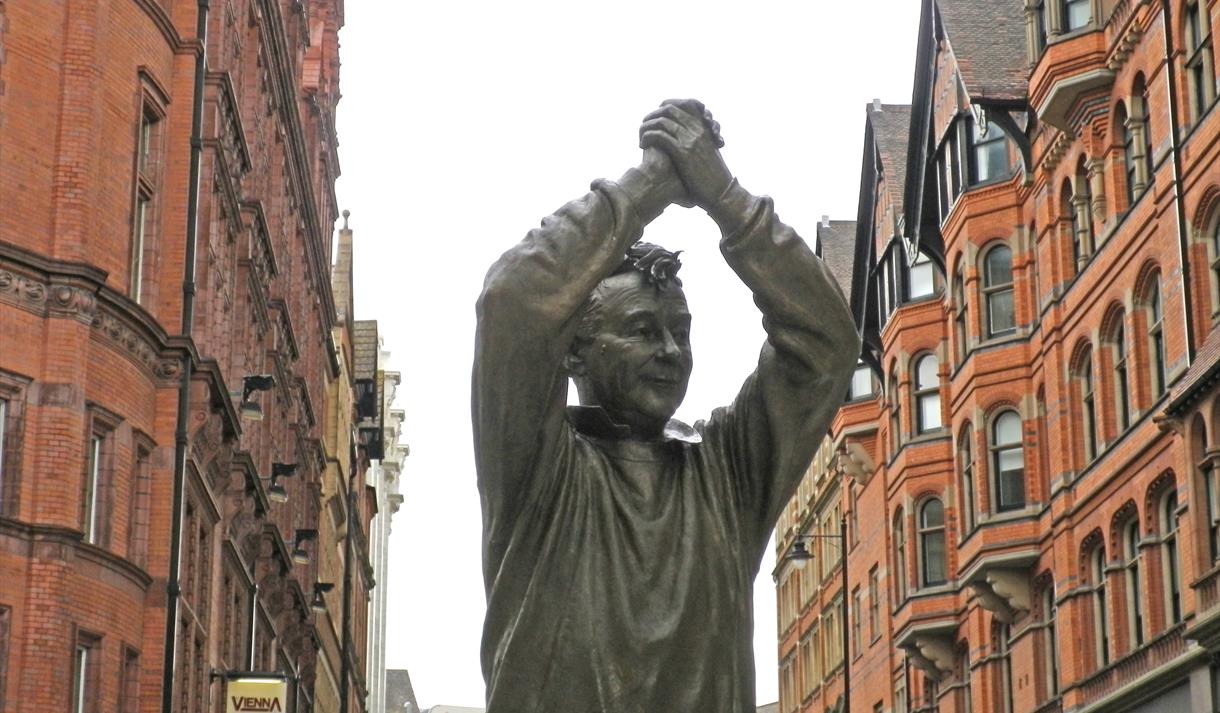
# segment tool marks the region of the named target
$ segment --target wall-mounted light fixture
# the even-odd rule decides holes
[[[287,502],[288,498],[287,492],[283,485],[279,482],[279,478],[284,477],[290,477],[294,476],[299,464],[291,464],[275,462],[272,464],[271,475],[269,476],[270,484],[268,488],[268,497],[272,502],[279,503]]]
[[[262,375],[247,375],[243,377],[242,397],[239,408],[241,417],[248,420],[262,420],[263,414],[261,407],[257,402],[251,401],[251,395],[256,392],[269,391],[275,386],[274,376],[269,374]]]
[[[311,561],[311,557],[309,552],[302,547],[303,543],[311,540],[315,540],[318,536],[318,531],[315,529],[296,529],[293,542],[292,559],[294,563],[301,565],[308,565]]]
[[[316,612],[322,612],[326,611],[326,603],[323,595],[333,589],[335,585],[330,582],[314,582],[313,595],[311,603],[311,609]]]

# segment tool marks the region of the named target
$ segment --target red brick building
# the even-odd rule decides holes
[[[259,670],[290,674],[294,710],[361,710],[363,644],[355,622],[364,622],[367,553],[361,535],[373,511],[360,479],[379,447],[375,326],[371,349],[352,324],[350,309],[338,320],[330,264],[337,157],[333,115],[339,98],[337,33],[343,21],[343,0],[0,0],[0,711],[198,713],[223,710],[224,681],[212,672]],[[316,652],[335,638],[354,658],[330,665]],[[335,533],[346,543],[337,547],[318,538]]]
[[[864,341],[861,371],[801,489],[777,528],[782,712],[834,710],[843,691],[844,666],[825,626],[838,626],[846,600],[851,711],[1217,711],[1220,698],[1220,400],[1220,118],[1214,36],[1220,29],[1220,3],[1206,0],[924,0],[911,106],[868,106],[856,225],[823,223],[820,250],[846,285]],[[846,593],[837,574],[837,540],[810,540],[814,563],[799,570],[789,555],[799,534],[825,534],[837,507],[848,521]]]

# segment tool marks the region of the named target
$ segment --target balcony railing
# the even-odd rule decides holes
[[[1185,652],[1187,643],[1183,635],[1185,624],[1179,623],[1153,639],[1137,650],[1127,655],[1081,681],[1082,703],[1090,703],[1099,699],[1133,680],[1173,660]]]
[[[1220,570],[1214,569],[1212,571],[1204,575],[1204,577],[1196,586],[1199,598],[1199,611],[1205,612],[1220,604]]]
[[[1057,697],[1045,702],[1033,710],[1033,713],[1062,713],[1063,710],[1061,698]]]

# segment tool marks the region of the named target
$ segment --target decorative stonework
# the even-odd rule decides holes
[[[54,278],[49,281],[40,280],[6,269],[0,269],[0,301],[26,310],[42,316],[53,316],[70,318],[89,324],[93,323],[97,303],[94,291],[76,285],[56,282]]]
[[[163,382],[170,382],[176,379],[181,369],[180,361],[175,358],[165,358],[159,350],[155,349],[152,343],[113,314],[103,311],[94,318],[92,325],[96,334],[147,371],[156,379]]]

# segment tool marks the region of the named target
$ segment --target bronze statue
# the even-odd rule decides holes
[[[795,232],[776,217],[770,198],[752,196],[731,176],[720,154],[719,128],[699,102],[676,99],[646,116],[639,133],[645,159],[615,182],[596,180],[590,193],[560,208],[491,267],[479,300],[472,405],[476,460],[484,526],[483,564],[488,606],[481,649],[489,713],[743,713],[754,710],[752,585],[777,516],[794,491],[843,396],[859,352],[859,340],[842,293],[826,267]],[[705,209],[721,229],[721,254],[754,295],[768,336],[755,369],[733,402],[692,427],[670,419],[684,397],[691,369],[690,320],[673,253],[638,241],[645,226],[673,202]],[[581,406],[566,408],[568,377],[577,384]]]

